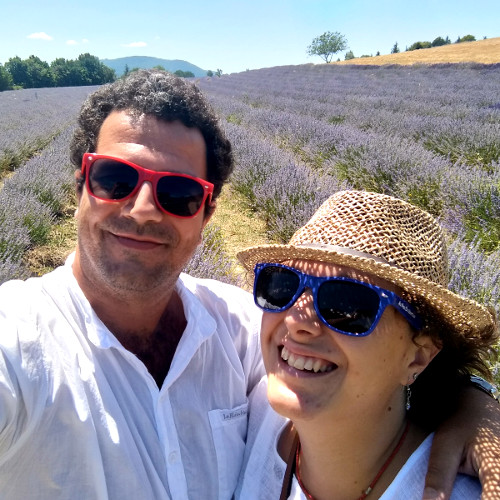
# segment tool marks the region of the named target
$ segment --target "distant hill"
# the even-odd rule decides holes
[[[185,71],[190,71],[197,77],[201,77],[206,76],[207,71],[200,68],[188,62],[181,60],[170,60],[152,57],[142,56],[132,56],[130,57],[126,57],[114,59],[101,59],[100,61],[107,66],[115,70],[117,77],[124,75],[126,64],[130,70],[134,68],[145,69],[149,69],[154,67],[160,65],[168,71],[173,72],[178,70]]]
[[[500,63],[500,37],[487,39],[470,42],[455,43],[426,49],[422,49],[372,57],[358,57],[351,60],[336,62],[332,62],[332,64],[343,65],[377,65],[396,64],[400,65],[423,64],[454,63],[458,63],[473,62],[487,64]]]

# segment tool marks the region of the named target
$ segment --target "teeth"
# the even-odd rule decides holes
[[[306,360],[302,357],[297,357],[297,358],[293,365],[295,369],[303,370],[304,368],[305,362]]]
[[[306,362],[305,363],[303,368],[306,370],[311,371],[313,367],[314,362],[313,362],[312,358],[308,358]]]
[[[316,373],[321,372],[321,373],[333,371],[334,365],[329,364],[322,360],[313,358],[300,356],[290,352],[284,345],[281,351],[281,356],[283,360],[287,362],[289,366],[299,370],[313,371]]]

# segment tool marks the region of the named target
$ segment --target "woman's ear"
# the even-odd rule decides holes
[[[420,373],[422,373],[429,364],[440,351],[443,347],[441,345],[437,345],[431,337],[427,335],[419,334],[413,341],[415,345],[415,349],[413,353],[413,356],[408,366],[407,379],[403,385],[410,385]]]

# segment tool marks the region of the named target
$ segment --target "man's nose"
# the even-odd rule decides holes
[[[133,218],[140,224],[151,221],[158,222],[163,219],[164,214],[157,205],[155,200],[153,186],[150,181],[144,181],[137,192],[127,203],[128,215]]]

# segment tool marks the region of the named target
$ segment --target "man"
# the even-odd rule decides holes
[[[77,171],[78,213],[78,241],[76,251],[62,267],[40,278],[5,283],[0,289],[0,498],[143,499],[231,499],[242,460],[247,421],[247,395],[263,374],[258,337],[260,318],[247,294],[237,288],[180,274],[200,241],[202,231],[214,211],[215,200],[232,169],[231,149],[208,105],[195,87],[161,71],[139,71],[92,94],[83,106],[70,151]]]

